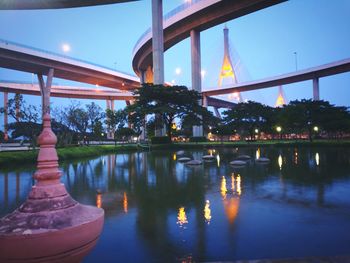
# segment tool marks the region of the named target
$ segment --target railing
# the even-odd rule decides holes
[[[176,15],[181,12],[199,2],[204,1],[202,0],[188,0],[190,1],[183,4],[182,4],[170,11],[163,16],[163,23],[164,25],[165,21]],[[136,43],[133,49],[133,56],[139,48],[139,44],[143,41],[147,34],[150,34],[152,28],[148,28],[139,38]]]
[[[7,45],[9,44],[12,45],[23,48],[26,48],[35,51],[50,55],[58,56],[58,57],[72,60],[74,61],[83,63],[98,67],[116,72],[117,73],[121,73],[127,75],[131,77],[135,77],[132,74],[121,71],[118,70],[118,71],[112,68],[104,66],[94,63],[84,60],[75,58],[65,55],[49,51],[33,47],[27,45],[21,44],[15,42],[2,39],[0,39],[0,43]]]

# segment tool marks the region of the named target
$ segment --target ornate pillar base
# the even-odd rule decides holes
[[[38,157],[38,167],[34,177],[37,180],[36,185],[33,186],[28,198],[19,208],[12,213],[0,219],[0,262],[80,262],[83,258],[94,246],[102,230],[104,219],[104,210],[96,207],[83,205],[72,199],[59,179],[61,174],[58,168],[58,161],[57,154],[55,149],[56,137],[51,129],[49,114],[45,114],[43,118],[44,129],[38,139],[40,145],[40,149]]]

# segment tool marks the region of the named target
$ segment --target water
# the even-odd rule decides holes
[[[185,151],[164,151],[132,153],[123,153],[61,164],[63,174],[62,180],[73,197],[81,203],[104,207],[106,213],[104,229],[97,246],[86,258],[83,262],[170,262],[187,260],[204,261],[220,261],[242,259],[277,258],[350,254],[350,148],[244,148],[238,149],[230,147],[207,150]],[[0,169],[0,216],[5,215],[24,201],[33,182],[31,177],[36,167],[30,166],[17,169]],[[259,164],[252,162],[243,169],[234,169],[228,164],[239,154],[247,154],[255,158],[258,155],[270,158],[270,164]],[[200,160],[203,154],[211,154],[215,156],[215,160],[196,167],[189,167],[177,161],[180,156],[190,156]]]

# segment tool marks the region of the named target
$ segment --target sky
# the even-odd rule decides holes
[[[225,25],[229,28],[229,33],[231,56],[236,68],[238,82],[251,81],[283,74],[324,64],[350,57],[350,0],[291,0],[247,15],[201,32],[202,68],[206,73],[202,80],[202,90],[216,87],[223,58],[223,29]],[[91,7],[49,10],[0,11],[0,38],[84,60],[134,75],[131,64],[133,48],[138,39],[151,25],[151,0],[143,0],[135,2]],[[191,86],[190,39],[186,39],[165,52],[165,80],[180,85]],[[320,98],[337,105],[350,106],[350,72],[320,79]],[[307,81],[283,86],[287,101],[312,97],[312,81]],[[279,90],[275,87],[266,89],[241,93],[244,100],[253,100],[273,106]],[[32,74],[0,68],[0,80],[23,81],[32,82]],[[184,0],[163,0],[163,13],[165,14],[184,2]],[[64,107],[70,103],[69,99],[52,98],[53,107]],[[54,83],[64,85],[86,86],[88,85],[55,78]],[[40,102],[39,97],[25,96],[27,102],[35,104]],[[66,54],[61,48],[65,42],[72,48]],[[118,102],[117,109],[125,106],[125,102]],[[181,68],[181,74],[175,74],[176,68]],[[105,108],[107,104],[103,101],[98,104]],[[1,107],[3,102],[3,97],[0,93]],[[83,99],[81,103],[92,102]]]

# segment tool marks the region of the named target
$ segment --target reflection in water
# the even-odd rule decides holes
[[[231,189],[233,193],[235,190],[235,182],[234,173],[232,173],[231,178]]]
[[[214,149],[209,149],[208,151],[209,155],[213,156],[214,153],[215,155],[216,150]]]
[[[220,167],[220,157],[218,153],[216,156],[217,164],[217,166]]]
[[[318,151],[315,155],[315,157],[316,165],[319,166],[320,162],[319,154]]]
[[[209,200],[206,200],[206,202],[204,210],[204,214],[205,222],[208,224],[210,224],[210,221],[212,217],[211,215],[210,202]]]
[[[102,194],[100,193],[99,192],[96,196],[96,206],[99,208],[103,207],[102,206]]]
[[[220,191],[223,199],[225,200],[226,198],[227,189],[226,184],[226,180],[224,176],[222,176]]]
[[[281,153],[278,158],[278,164],[281,171],[282,169],[283,162],[282,158]]]
[[[232,224],[237,216],[239,208],[239,205],[240,201],[238,197],[233,197],[228,200],[225,200],[224,203],[225,213],[230,224]]]
[[[296,148],[294,150],[294,162],[297,166],[298,162],[298,152]]]
[[[237,193],[240,197],[241,193],[241,179],[240,175],[237,175],[236,181],[237,183]]]
[[[128,200],[126,192],[124,192],[123,199],[123,209],[126,214],[128,211]]]
[[[177,220],[178,218],[177,224],[181,225],[179,226],[181,227],[185,224],[189,223],[188,222],[186,214],[184,207],[180,207],[178,213],[178,215]]]
[[[259,147],[256,151],[256,159],[259,159],[260,157],[260,149]]]

